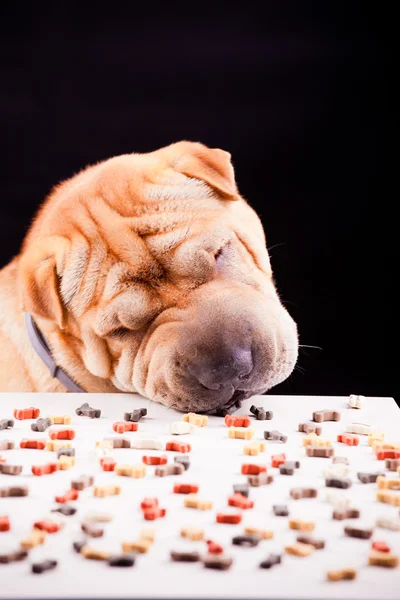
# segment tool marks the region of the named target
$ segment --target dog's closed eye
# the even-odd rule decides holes
[[[107,336],[108,337],[112,339],[122,339],[131,331],[127,328],[122,326],[108,333]]]

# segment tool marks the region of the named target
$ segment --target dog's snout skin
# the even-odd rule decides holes
[[[242,380],[250,374],[253,368],[253,363],[251,350],[237,347],[228,350],[216,349],[210,352],[203,352],[201,357],[197,357],[187,365],[187,372],[194,377],[204,387],[211,390],[217,390],[226,385],[232,385],[236,388]]]

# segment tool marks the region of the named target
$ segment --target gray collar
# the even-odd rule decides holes
[[[37,354],[48,368],[50,372],[51,377],[56,378],[64,385],[69,392],[82,393],[86,393],[86,391],[80,386],[60,367],[55,363],[50,349],[46,340],[34,321],[32,315],[29,313],[25,313],[25,323],[27,328],[28,336],[33,347]]]

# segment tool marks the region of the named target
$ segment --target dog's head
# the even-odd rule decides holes
[[[89,168],[57,187],[42,207],[25,241],[20,259],[19,278],[23,306],[73,353],[76,368],[71,375],[79,382],[83,368],[93,376],[109,381],[122,392],[135,392],[180,410],[210,411],[267,390],[289,376],[296,362],[298,346],[296,325],[280,302],[274,284],[262,226],[256,214],[238,192],[229,153],[190,142],[180,142],[154,152],[119,156]]]

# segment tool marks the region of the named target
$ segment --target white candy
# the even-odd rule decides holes
[[[394,531],[400,531],[400,519],[394,518],[395,519],[382,518],[378,518],[376,521],[376,526]]]
[[[349,433],[357,434],[362,435],[368,435],[372,430],[371,426],[366,424],[358,423],[352,423],[346,426],[346,432]]]
[[[164,449],[164,444],[156,438],[134,438],[131,444],[131,448],[140,449],[156,450],[160,450]]]
[[[326,495],[325,500],[329,503],[335,507],[335,509],[342,510],[349,507],[350,505],[350,499],[343,495],[332,492],[328,492]]]
[[[350,469],[346,464],[340,463],[336,463],[323,470],[323,474],[325,478],[345,478],[350,473]]]
[[[196,426],[191,424],[191,423],[183,421],[176,421],[178,422],[174,422],[170,423],[169,432],[172,434],[177,435],[190,434],[195,432],[197,428]]]
[[[348,405],[350,408],[354,408],[361,409],[365,399],[365,396],[359,395],[351,394],[348,401]]]

